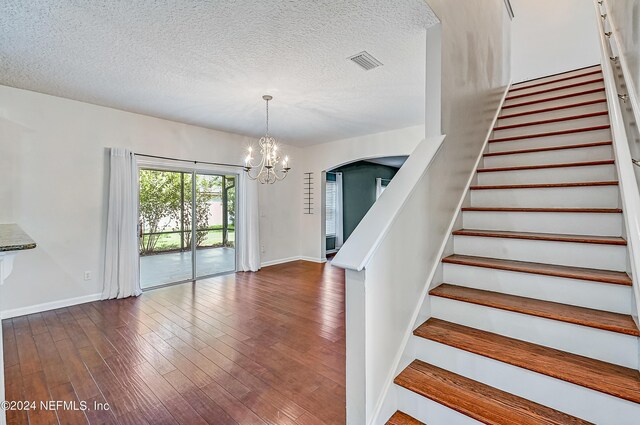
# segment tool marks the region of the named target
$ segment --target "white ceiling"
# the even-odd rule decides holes
[[[256,136],[264,132],[264,103],[261,97],[265,92],[274,96],[271,108],[272,134],[283,141],[299,146],[416,125],[424,122],[425,30],[438,20],[423,0],[306,0],[168,1],[142,0],[89,2],[81,0],[36,1],[0,0],[0,84],[16,87],[221,130]],[[345,58],[364,50],[368,51],[385,65],[366,72]]]

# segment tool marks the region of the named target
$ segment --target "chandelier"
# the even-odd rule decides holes
[[[257,180],[263,184],[272,184],[285,178],[290,170],[288,155],[281,161],[279,154],[278,147],[275,138],[269,135],[269,101],[274,98],[268,94],[262,97],[266,102],[266,132],[265,136],[261,137],[258,142],[261,158],[259,164],[254,164],[253,159],[253,149],[250,145],[248,149],[248,153],[245,159],[245,165],[244,169],[248,176],[252,180]]]

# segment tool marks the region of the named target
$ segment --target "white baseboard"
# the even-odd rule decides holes
[[[71,298],[24,307],[1,311],[0,316],[2,319],[6,319],[25,315],[32,314],[65,307],[96,301],[101,299],[101,293],[97,293],[95,294],[87,295],[79,297]]]
[[[318,263],[324,263],[327,261],[325,257],[324,259],[311,257],[301,256],[296,256],[280,259],[263,262],[261,263],[261,267],[266,267],[274,265],[286,263],[300,260]]]
[[[301,255],[300,260],[318,263],[326,263],[328,259],[324,258],[318,258],[302,256]]]
[[[295,257],[291,257],[274,260],[263,262],[261,263],[261,267],[266,267],[274,265],[286,263],[299,260],[302,258],[299,256],[293,256]]]

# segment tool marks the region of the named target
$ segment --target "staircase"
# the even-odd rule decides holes
[[[605,94],[601,68],[596,66],[514,85],[507,96],[459,220],[462,227],[451,234],[453,254],[442,259],[441,284],[431,289],[423,310],[429,319],[416,328],[406,350],[415,359],[394,379],[398,410],[387,424],[590,424],[640,424],[639,331],[631,315],[633,305],[632,282],[626,272],[628,259]]]

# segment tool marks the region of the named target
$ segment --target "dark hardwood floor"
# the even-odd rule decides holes
[[[36,402],[36,409],[7,411],[8,424],[189,424],[345,424],[344,272],[331,266],[299,261],[265,268],[258,273],[240,273],[149,291],[137,298],[90,303],[3,321],[6,390],[7,400]],[[79,408],[75,410],[69,405],[50,410],[42,409],[39,401],[74,401]],[[110,410],[94,409],[95,403],[108,403]],[[83,412],[81,402],[87,402],[88,409]]]

